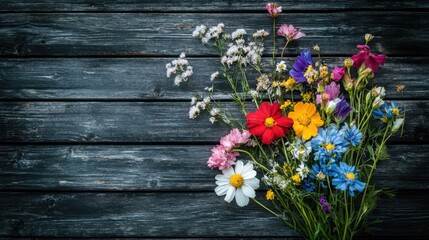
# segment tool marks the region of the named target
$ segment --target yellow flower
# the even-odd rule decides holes
[[[304,102],[310,102],[311,100],[312,94],[309,92],[305,93],[301,93],[303,103]]]
[[[289,112],[288,117],[294,120],[293,128],[297,136],[300,136],[307,140],[317,135],[318,127],[322,126],[324,123],[319,114],[316,110],[316,106],[312,103],[308,103],[298,102],[294,107],[294,112]]]
[[[299,174],[296,174],[292,176],[291,179],[294,183],[299,185],[301,182],[301,178]]]
[[[296,81],[294,78],[290,77],[286,80],[283,80],[281,84],[279,85],[281,86],[287,89],[285,90],[287,91],[291,91],[295,87]]]
[[[280,107],[280,109],[283,109],[291,105],[293,103],[289,100],[287,100],[287,101],[283,103]]]
[[[270,189],[269,189],[266,194],[266,199],[269,200],[274,200],[275,195],[273,191]]]

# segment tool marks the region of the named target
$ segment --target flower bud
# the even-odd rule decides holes
[[[394,122],[391,130],[393,134],[394,133],[397,132],[401,126],[402,126],[404,122],[404,118],[399,118],[394,121]]]
[[[348,58],[344,60],[344,65],[348,68],[349,68],[353,65],[354,61],[350,58]]]
[[[372,96],[372,91],[369,91],[366,96],[365,101],[367,103],[369,103],[373,95]]]
[[[375,97],[380,96],[381,98],[385,97],[386,93],[385,95],[385,88],[383,87],[374,87],[373,89],[372,87],[371,93],[373,97]]]
[[[366,43],[369,43],[372,39],[373,41],[374,36],[371,34],[367,34],[366,33],[365,38]]]
[[[313,47],[313,51],[314,50],[318,52],[320,52],[320,47],[318,45],[314,45]]]
[[[377,109],[381,107],[384,103],[384,101],[379,97],[381,96],[377,96],[374,101],[372,105],[373,109]]]
[[[331,115],[335,110],[338,104],[341,100],[342,99],[337,98],[333,100],[328,102],[325,109],[326,114]]]
[[[343,81],[342,81],[344,86],[347,91],[350,91],[353,87],[353,81],[348,73],[349,72],[346,72],[343,77]]]

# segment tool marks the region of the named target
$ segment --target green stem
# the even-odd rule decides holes
[[[288,39],[283,49],[282,48],[281,59],[282,61],[283,59],[284,52],[287,47],[287,46],[290,41]]]

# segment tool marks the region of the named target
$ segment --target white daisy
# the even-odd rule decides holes
[[[278,72],[282,72],[286,70],[286,65],[284,61],[282,61],[276,65],[276,71]]]
[[[259,188],[259,181],[256,177],[256,172],[253,168],[253,164],[250,162],[243,166],[243,161],[237,161],[235,168],[231,167],[222,171],[223,175],[220,174],[215,176],[217,186],[215,189],[216,195],[221,196],[226,195],[224,200],[229,203],[235,198],[237,204],[241,207],[246,206],[249,202],[249,198],[254,198],[256,195],[254,190]]]
[[[305,164],[301,162],[301,163],[297,169],[296,169],[298,174],[300,175],[302,179],[306,178],[308,174],[309,170]]]

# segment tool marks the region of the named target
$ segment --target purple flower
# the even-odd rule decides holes
[[[327,213],[331,212],[332,208],[327,201],[326,197],[322,195],[319,199],[319,202],[324,212]]]
[[[344,67],[344,66],[340,68],[336,66],[335,65],[333,72],[332,71],[332,76],[331,78],[336,82],[340,80],[344,76],[346,67]]]
[[[340,85],[335,83],[336,82],[330,82],[332,83],[326,86],[325,86],[323,94],[317,94],[316,97],[316,103],[319,104],[323,102],[324,104],[325,106],[328,101],[331,101],[338,97],[338,96],[340,92]]]
[[[307,49],[303,51],[302,51],[298,57],[293,65],[293,69],[291,69],[289,73],[296,81],[300,83],[304,83],[307,82],[307,78],[304,75],[304,73],[310,65],[313,69],[315,66],[315,64],[311,56],[311,51]]]
[[[335,119],[338,121],[344,121],[344,120],[348,115],[352,108],[347,102],[344,97],[342,97],[340,102],[337,104],[335,113],[334,114]]]

